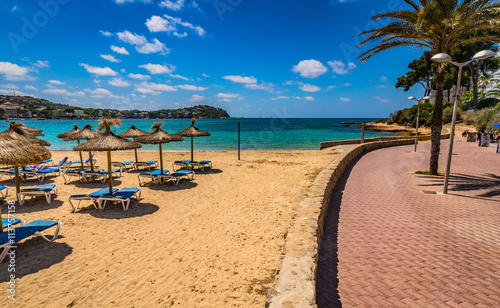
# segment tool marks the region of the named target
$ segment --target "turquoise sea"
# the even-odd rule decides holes
[[[211,133],[210,137],[194,138],[195,150],[237,150],[238,142],[238,122],[241,127],[241,150],[281,150],[298,149],[302,150],[319,149],[321,141],[356,139],[360,138],[361,129],[355,125],[347,126],[340,124],[344,121],[360,121],[371,122],[375,119],[337,118],[323,119],[287,118],[247,119],[198,119],[195,126]],[[52,144],[49,150],[71,150],[78,142],[65,142],[55,136],[72,129],[75,123],[81,128],[86,124],[92,124],[96,128],[99,120],[21,120],[20,122],[32,127],[42,129],[46,136],[40,138],[47,140]],[[141,129],[149,131],[151,125],[158,121],[164,121],[162,128],[167,132],[174,133],[188,127],[191,123],[191,119],[152,119],[148,120],[128,119],[121,119],[122,125],[115,129],[115,133],[119,133],[130,128],[132,124]],[[163,146],[165,150],[186,151],[190,150],[190,138],[185,138],[184,142],[172,142]],[[384,135],[383,133],[365,132],[365,138]],[[156,150],[158,146],[150,145],[145,145],[139,150]],[[8,123],[4,121],[0,123],[0,131],[8,128]]]

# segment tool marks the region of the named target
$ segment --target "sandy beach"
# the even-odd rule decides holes
[[[81,183],[76,180],[65,186],[62,176],[49,178],[44,182],[59,184],[59,194],[50,206],[41,198],[29,200],[23,206],[16,206],[17,217],[30,221],[38,219],[63,221],[59,239],[51,244],[40,238],[31,238],[20,243],[16,251],[16,302],[7,299],[7,263],[0,264],[1,304],[18,307],[164,307],[168,306],[189,307],[263,307],[268,289],[272,284],[286,234],[303,193],[317,175],[336,155],[333,150],[313,151],[251,151],[242,153],[242,161],[237,161],[237,152],[195,152],[195,159],[211,159],[214,163],[213,169],[196,173],[193,181],[184,180],[177,186],[170,184],[144,186],[140,203],[134,200],[126,213],[119,205],[108,206],[104,211],[97,210],[88,202],[74,214],[67,200],[70,194],[88,193],[108,185],[99,182]],[[131,171],[113,181],[116,187],[138,187],[137,171]],[[173,160],[187,159],[189,154],[178,152],[164,152],[165,169],[171,169]],[[133,160],[134,154],[130,152],[112,152],[113,161]],[[67,155],[72,160],[78,160],[77,152],[53,152],[53,161],[57,162]],[[139,152],[140,160],[158,160],[158,152]],[[0,184],[11,187],[9,199],[14,199],[14,182],[3,178]],[[96,156],[100,167],[106,168],[106,154],[98,152]],[[38,183],[35,179],[20,184],[29,187]],[[6,206],[2,206],[2,212],[6,214]]]

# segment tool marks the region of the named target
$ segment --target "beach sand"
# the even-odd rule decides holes
[[[0,302],[2,306],[35,307],[263,307],[267,293],[272,285],[285,238],[300,199],[317,174],[337,155],[331,150],[315,151],[256,151],[242,152],[242,161],[237,161],[237,152],[195,152],[195,159],[211,159],[214,163],[213,169],[196,173],[194,181],[183,180],[178,186],[170,184],[143,186],[142,201],[132,201],[129,211],[124,212],[121,205],[110,205],[103,211],[96,210],[88,201],[75,214],[67,200],[70,194],[88,193],[108,185],[99,182],[85,183],[75,181],[65,185],[62,177],[52,177],[44,182],[59,184],[59,194],[50,206],[41,198],[26,201],[25,205],[16,207],[17,217],[30,221],[38,219],[63,221],[60,237],[55,243],[49,243],[40,238],[28,239],[19,244],[16,253],[16,302],[7,299],[7,262],[0,263]],[[114,181],[116,187],[138,187],[137,172],[129,172]],[[164,152],[165,169],[171,169],[173,160],[188,159],[188,153]],[[134,154],[130,152],[112,152],[112,161],[133,160]],[[72,160],[78,160],[77,152],[53,152],[53,161],[57,162],[67,155]],[[158,160],[158,152],[139,152],[139,160]],[[11,187],[9,199],[14,199],[14,182],[4,179],[0,184]],[[97,152],[99,167],[106,168],[105,153]],[[39,184],[35,179],[20,184],[28,186]],[[4,205],[2,211],[4,218],[8,208]]]

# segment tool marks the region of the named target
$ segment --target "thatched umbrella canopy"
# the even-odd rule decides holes
[[[9,123],[15,124],[19,124],[19,127],[26,133],[33,136],[44,136],[42,129],[33,128],[25,125],[24,123],[20,123],[20,122],[17,123],[13,121],[12,121],[8,123],[11,124]]]
[[[96,131],[92,130],[93,125],[89,124],[86,124],[83,129],[68,135],[62,140],[66,141],[77,140],[79,146],[81,140],[88,140],[93,139],[101,135],[100,134],[100,133]],[[89,150],[89,157],[90,165],[92,172],[94,169],[92,155],[92,154]],[[81,166],[83,170],[83,164],[83,160],[81,156]]]
[[[120,122],[119,119],[109,120],[102,119],[102,120],[97,129],[99,131],[105,131],[97,137],[79,145],[73,148],[76,151],[106,151],[108,160],[108,171],[109,193],[112,194],[113,192],[111,157],[111,151],[122,150],[129,150],[136,149],[142,147],[142,145],[138,143],[116,135],[111,131],[111,126],[119,126]]]
[[[193,126],[195,125],[196,119],[192,117],[192,125],[187,128],[176,133],[174,134],[180,136],[187,137],[191,137],[191,161],[194,161],[193,154],[193,137],[197,137],[210,136],[212,135],[210,133],[199,129]]]
[[[135,125],[132,125],[129,129],[117,135],[126,138],[133,138],[134,141],[136,141],[136,138],[148,135],[149,133],[143,130],[136,128]],[[137,149],[134,149],[135,155],[135,161],[138,162],[138,158]]]
[[[42,146],[48,146],[52,145],[48,142],[44,140],[37,138],[22,128],[27,126],[21,123],[9,122],[9,128],[0,133],[0,135],[7,136],[9,136],[15,139],[21,140],[32,143],[38,144]]]
[[[138,137],[136,140],[141,143],[148,144],[159,144],[160,162],[160,173],[163,174],[163,161],[162,148],[162,144],[166,143],[173,142],[183,141],[183,137],[178,135],[171,134],[162,130],[161,126],[162,126],[163,122],[157,122],[151,126],[151,130],[155,130],[153,132],[147,135],[142,137]]]
[[[72,135],[82,130],[75,124],[73,129],[70,130],[64,133],[59,134],[58,133],[57,138],[63,139],[65,141],[69,141],[72,139],[69,139]],[[81,165],[81,168],[84,169],[82,152],[80,150],[79,153]],[[79,145],[80,144],[80,140],[78,139],[77,141]]]
[[[37,163],[51,158],[51,154],[49,150],[39,145],[35,144],[19,139],[15,139],[9,136],[0,133],[0,165],[9,165],[14,166],[16,186],[16,197],[20,190],[19,183],[19,173],[18,168],[25,165]],[[0,228],[1,233],[2,228]]]

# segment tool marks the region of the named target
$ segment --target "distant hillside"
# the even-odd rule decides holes
[[[20,96],[0,95],[0,116],[16,117],[29,118],[45,118],[49,119],[68,118],[95,118],[104,117],[135,118],[189,118],[193,117],[200,118],[227,118],[231,116],[223,109],[205,105],[201,105],[176,109],[162,109],[154,111],[134,110],[99,109],[95,108],[85,108],[56,103],[43,99],[26,96]],[[8,113],[5,110],[10,109]]]

